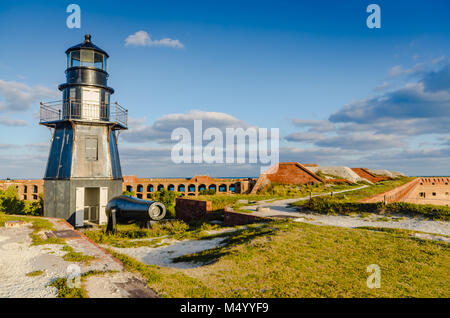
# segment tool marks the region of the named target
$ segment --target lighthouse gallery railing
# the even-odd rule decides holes
[[[63,100],[44,103],[40,103],[40,123],[49,123],[62,120],[78,120],[111,122],[115,122],[126,128],[128,120],[128,111],[117,103],[108,104],[102,103],[93,103],[77,100],[70,99],[68,100]]]

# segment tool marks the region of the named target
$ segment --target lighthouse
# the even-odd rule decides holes
[[[52,133],[51,146],[44,178],[44,216],[67,219],[71,224],[77,227],[90,223],[103,224],[107,222],[105,209],[109,200],[122,193],[122,175],[117,140],[120,131],[127,129],[128,111],[116,103],[111,103],[110,99],[115,90],[107,85],[109,75],[107,71],[109,54],[91,42],[91,35],[86,35],[83,42],[70,48],[65,52],[67,56],[66,82],[57,87],[62,93],[62,101],[40,103],[40,124],[51,129]]]

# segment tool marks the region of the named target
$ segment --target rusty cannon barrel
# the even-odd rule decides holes
[[[108,202],[106,209],[106,214],[108,218],[107,232],[116,232],[116,223],[123,223],[136,222],[141,224],[141,226],[145,226],[149,224],[149,222],[162,220],[166,214],[166,209],[163,203],[155,201],[150,201],[132,197],[131,196],[121,195],[122,196],[115,197]]]

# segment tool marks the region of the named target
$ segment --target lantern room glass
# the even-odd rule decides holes
[[[77,51],[73,51],[68,53],[67,68],[80,66],[91,67],[107,71],[107,58],[104,54],[91,50],[81,50]]]

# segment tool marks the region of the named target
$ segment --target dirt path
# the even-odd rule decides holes
[[[107,272],[106,274],[91,276],[81,282],[82,286],[90,297],[157,297],[157,295],[143,283],[141,279],[130,273],[124,271],[123,265],[105,250],[78,232],[73,230],[69,224],[61,220],[48,218],[53,223],[56,231],[68,231],[73,236],[65,239],[66,244],[70,246],[75,252],[95,257],[88,262],[66,262],[63,257],[69,252],[63,250],[64,245],[58,244],[33,245],[30,236],[32,232],[31,223],[20,227],[10,228],[0,227],[0,297],[47,298],[57,297],[58,292],[56,288],[48,285],[58,278],[67,278],[70,273],[69,265],[78,265],[81,274],[92,271]],[[28,274],[35,272],[34,277]]]
[[[435,221],[419,217],[413,217],[404,215],[391,217],[374,214],[356,215],[352,216],[334,215],[324,215],[312,212],[306,213],[297,211],[297,208],[289,205],[291,203],[309,199],[308,196],[303,198],[299,198],[271,201],[273,202],[260,202],[255,205],[243,207],[252,211],[252,215],[271,218],[291,218],[296,221],[320,225],[328,225],[352,228],[368,226],[373,227],[381,227],[411,230],[441,235],[450,235],[450,226],[449,222],[441,221]],[[358,188],[336,192],[334,194],[358,190],[367,186]],[[258,207],[268,207],[269,211],[256,211]],[[314,196],[319,196],[330,195],[330,193],[320,194]],[[448,241],[447,237],[441,240]]]

